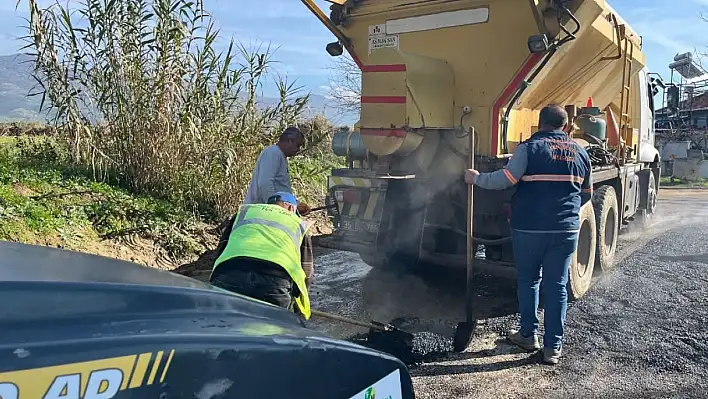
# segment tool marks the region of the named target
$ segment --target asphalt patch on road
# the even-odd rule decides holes
[[[428,332],[414,333],[414,338],[411,347],[399,340],[391,339],[384,334],[358,334],[348,338],[347,340],[359,345],[386,353],[396,357],[409,367],[414,367],[422,364],[436,361],[447,358],[453,351],[453,342],[451,338]]]
[[[456,320],[433,319],[429,317],[406,316],[393,319],[389,323],[404,331],[413,332],[414,338],[412,348],[385,337],[371,336],[367,333],[353,335],[342,337],[350,342],[395,356],[412,369],[423,365],[447,360],[458,356],[453,344]],[[479,273],[475,278],[475,306],[480,317],[484,318],[477,327],[474,338],[492,331],[504,335],[516,322],[516,290],[515,281],[505,276],[495,276]],[[420,294],[426,294],[426,298],[440,299],[443,293],[450,295],[450,291],[455,291],[457,300],[451,300],[437,305],[462,308],[464,297],[464,284],[460,284],[456,274],[446,275],[439,273],[432,276],[427,276],[425,288],[416,287],[415,291]],[[396,293],[411,289],[405,283],[397,285],[395,276],[374,269],[374,280],[388,282],[387,287],[391,290],[399,289]],[[396,308],[390,301],[383,301],[384,303],[377,302],[371,307],[376,309],[385,306]],[[399,298],[404,295],[391,295],[385,299]],[[426,300],[419,300],[419,307],[426,305]]]

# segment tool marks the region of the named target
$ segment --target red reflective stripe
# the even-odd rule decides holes
[[[512,175],[510,171],[506,169],[503,169],[504,172],[507,178],[512,184],[516,184],[518,182],[516,178]]]
[[[552,175],[549,174],[545,175],[528,175],[522,176],[521,181],[531,181],[536,182],[540,181],[549,182],[573,182],[581,184],[583,183],[584,179],[583,177],[568,175]]]
[[[360,128],[360,134],[363,135],[383,137],[395,137],[406,138],[406,131],[403,129],[384,129],[364,128]]]
[[[407,69],[405,64],[397,64],[375,65],[366,65],[354,54],[350,50],[350,54],[354,61],[362,72],[403,72],[407,70]]]
[[[593,188],[592,187],[587,189],[582,189],[581,191],[585,193],[591,193],[593,192]]]
[[[498,150],[500,121],[499,117],[501,108],[506,102],[508,102],[519,87],[521,83],[534,67],[539,63],[542,58],[543,54],[535,53],[529,57],[502,94],[493,105],[492,116],[492,129],[491,150],[490,155],[495,156]]]
[[[361,96],[361,104],[367,103],[376,104],[405,104],[407,100],[406,96]]]

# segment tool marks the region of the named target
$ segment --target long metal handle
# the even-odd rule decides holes
[[[473,231],[474,209],[474,185],[468,185],[468,199],[467,242],[466,277],[466,294],[465,307],[466,321],[469,323],[474,321],[474,315],[473,298],[474,294],[473,275],[474,257],[476,253],[476,248],[474,248]],[[474,128],[470,128],[469,136],[469,150],[468,169],[474,169],[475,163],[475,143],[474,136],[475,132]]]
[[[362,322],[341,316],[315,310],[311,310],[312,315],[320,317],[338,321],[367,328],[372,328],[381,331],[386,331],[385,327],[377,326],[378,325]]]

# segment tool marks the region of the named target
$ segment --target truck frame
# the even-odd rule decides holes
[[[590,116],[607,123],[606,138],[578,129],[568,133],[590,151],[593,165],[594,196],[591,202],[582,208],[578,248],[571,264],[568,289],[571,299],[580,298],[589,290],[593,275],[612,269],[619,228],[634,221],[644,225],[656,211],[660,172],[660,156],[654,145],[654,97],[663,84],[659,76],[646,70],[641,38],[604,0],[454,0],[444,1],[362,0],[332,1],[329,17],[311,0],[301,0],[337,39],[325,49],[335,57],[347,51],[362,71],[361,116],[355,128],[335,134],[332,151],[346,158],[348,167],[333,170],[329,180],[329,205],[333,205],[335,233],[321,245],[360,254],[363,261],[374,267],[403,267],[409,271],[468,267],[473,257],[476,268],[514,267],[509,217],[514,188],[493,192],[464,184],[464,170],[473,166],[484,173],[504,168],[515,146],[536,132],[539,110],[550,103],[566,106],[573,123],[588,117],[588,109],[602,110]]]

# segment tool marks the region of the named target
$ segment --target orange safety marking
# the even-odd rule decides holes
[[[521,180],[526,181],[539,182],[537,181],[552,182],[573,182],[581,184],[583,183],[584,179],[583,177],[568,175],[555,175],[547,174],[545,175],[526,175],[521,178]]]
[[[509,181],[513,184],[516,184],[518,181],[512,174],[508,169],[503,169],[504,173]]]

